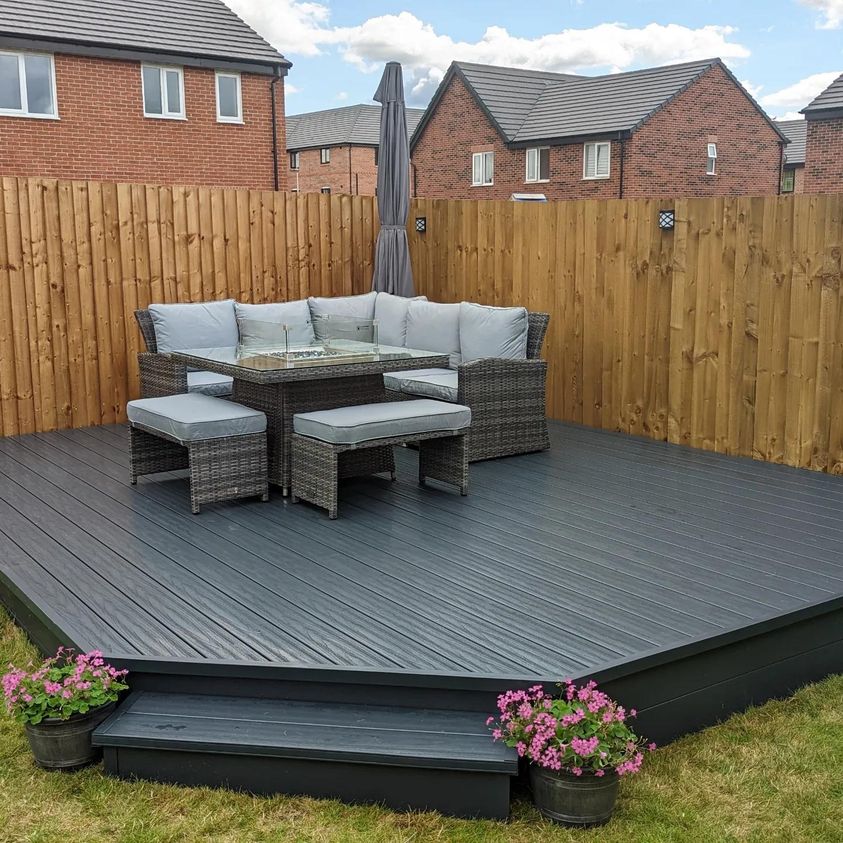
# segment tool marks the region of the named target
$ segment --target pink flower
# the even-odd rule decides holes
[[[579,767],[572,767],[570,771],[570,772],[576,776],[581,776],[582,774],[582,769]]]
[[[599,769],[594,771],[594,775],[597,777],[602,777],[605,775],[605,771],[603,769]]]
[[[656,750],[657,746],[655,742],[652,742],[648,744],[647,748],[649,752],[653,752]]]

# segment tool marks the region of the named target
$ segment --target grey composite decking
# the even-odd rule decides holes
[[[220,505],[191,516],[185,477],[170,474],[129,486],[126,430],[117,426],[0,439],[0,573],[7,593],[30,608],[37,625],[82,648],[98,647],[113,656],[354,668],[434,674],[553,679],[640,659],[840,599],[843,589],[843,482],[840,478],[725,457],[567,425],[552,424],[552,451],[471,465],[471,494],[465,499],[447,489],[417,487],[414,451],[398,450],[398,483],[369,477],[344,486],[340,520],[331,523],[320,510],[280,499]]]

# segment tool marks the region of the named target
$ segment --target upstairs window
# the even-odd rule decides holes
[[[321,164],[326,164],[330,163],[330,155],[331,151],[330,148],[320,148],[320,160]]]
[[[168,119],[185,119],[183,71],[181,68],[149,65],[142,65],[142,82],[144,113],[145,117]]]
[[[300,166],[300,152],[291,152],[289,157],[290,161],[290,170],[299,170]]]
[[[481,152],[472,154],[472,186],[487,186],[493,184],[494,170],[494,152]]]
[[[328,186],[323,186],[319,191],[323,194],[331,194],[331,188]]]
[[[584,156],[583,179],[600,179],[609,178],[610,174],[610,164],[611,144],[608,142],[594,142],[584,144]]]
[[[795,180],[795,170],[791,168],[783,171],[781,183],[781,193],[790,193],[794,192]]]
[[[378,167],[379,161],[379,147],[375,146],[377,147],[374,147],[374,165]]]
[[[243,123],[242,110],[241,79],[239,73],[221,72],[217,71],[216,77],[217,122],[238,123]]]
[[[52,55],[0,51],[0,114],[27,117],[50,118],[57,117],[54,62]]]
[[[540,148],[528,148],[526,151],[526,169],[525,182],[543,182],[549,180],[549,147],[542,147]]]
[[[707,156],[706,175],[716,175],[717,146],[716,143],[707,143]]]

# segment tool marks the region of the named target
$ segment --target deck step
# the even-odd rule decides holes
[[[449,815],[502,818],[508,815],[510,777],[518,773],[517,757],[509,748],[493,743],[482,717],[478,712],[136,691],[94,733],[94,743],[103,747],[106,771],[124,778],[141,778],[188,785],[220,786],[262,794],[283,793],[335,798],[351,802],[380,802],[399,810],[438,810]]]

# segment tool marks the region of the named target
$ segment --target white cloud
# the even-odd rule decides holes
[[[339,91],[336,96],[336,100],[341,101],[345,101],[348,99],[349,95],[347,91]]]
[[[753,98],[758,99],[763,88],[763,85],[757,85],[753,84],[750,80],[740,80],[741,84],[748,92]]]
[[[285,94],[286,95],[292,94],[296,94],[300,93],[302,89],[298,86],[285,82],[284,86]]]
[[[676,24],[651,24],[634,28],[621,23],[606,23],[587,29],[568,29],[531,38],[517,37],[501,26],[489,26],[478,41],[458,41],[407,11],[369,18],[354,26],[332,27],[329,8],[322,3],[291,0],[226,0],[232,8],[286,55],[314,56],[329,48],[337,48],[345,60],[364,72],[378,72],[386,60],[399,60],[404,67],[410,101],[425,104],[453,59],[556,71],[620,70],[716,56],[737,61],[749,56],[749,50],[734,39],[735,28],[715,25],[692,28]]]
[[[760,101],[763,106],[777,108],[801,108],[805,106],[828,86],[840,75],[840,70],[831,72],[819,73],[811,75],[791,85],[762,97]]]
[[[797,111],[788,111],[773,118],[776,121],[787,121],[804,119],[804,115],[803,115]]]
[[[821,17],[817,20],[816,27],[822,29],[839,29],[843,24],[843,0],[798,0],[804,5],[817,10],[821,13]]]

